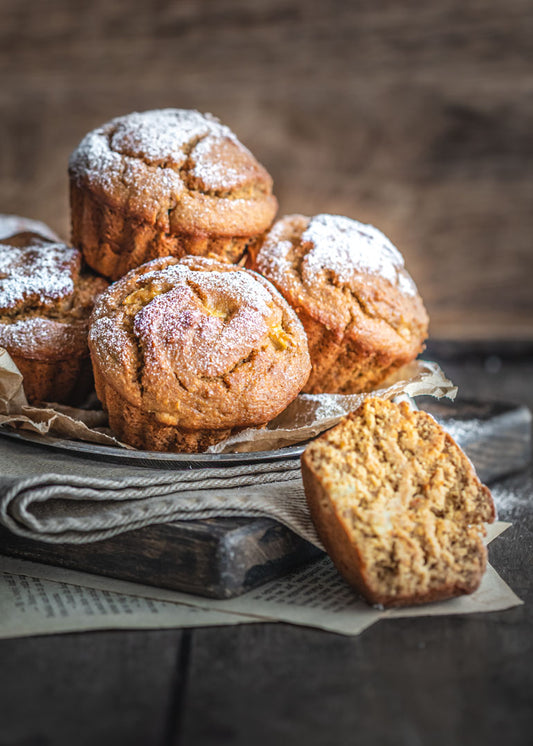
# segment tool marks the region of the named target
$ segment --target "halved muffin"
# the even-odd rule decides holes
[[[412,410],[405,401],[400,404],[369,397],[357,410],[309,445],[302,457],[302,474],[308,504],[314,524],[330,556],[343,576],[371,603],[392,606],[424,603],[473,592],[479,585],[486,566],[486,550],[482,540],[485,533],[484,522],[493,522],[496,510],[490,492],[478,479],[471,463],[449,434],[427,413]]]

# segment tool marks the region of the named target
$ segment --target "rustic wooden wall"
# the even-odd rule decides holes
[[[191,107],[213,112],[230,125],[273,174],[282,212],[337,212],[378,224],[400,247],[429,307],[434,337],[533,337],[533,7],[530,0],[443,0],[439,2],[348,0],[152,0],[0,0],[0,211],[20,213],[45,220],[62,233],[68,234],[66,163],[69,153],[87,131],[117,114],[164,106]]]

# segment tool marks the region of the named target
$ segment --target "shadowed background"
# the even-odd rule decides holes
[[[429,309],[433,339],[533,339],[533,8],[529,0],[507,2],[443,0],[439,3],[276,0],[160,0],[149,4],[140,0],[0,0],[0,210],[42,219],[66,238],[69,234],[67,156],[88,131],[120,113],[169,106],[210,111],[230,126],[273,175],[281,212],[334,212],[378,225],[402,251]]]

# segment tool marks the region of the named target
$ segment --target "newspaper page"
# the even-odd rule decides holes
[[[0,576],[5,580],[6,575],[17,578],[15,587],[0,592],[0,637],[103,628],[160,628],[244,623],[252,621],[280,621],[322,629],[348,635],[356,635],[380,619],[411,616],[457,614],[502,610],[521,604],[520,600],[494,570],[489,566],[479,589],[472,595],[438,603],[396,610],[384,610],[368,606],[343,580],[327,556],[234,599],[215,600],[25,561],[1,557],[0,562]],[[35,600],[30,603],[27,590],[19,578],[39,579],[49,602],[42,601],[36,606],[42,611],[35,613]],[[61,615],[61,608],[69,610],[72,600],[60,592],[65,585],[73,599],[80,598],[69,619]],[[488,538],[492,540],[510,525],[499,522],[492,527]],[[25,600],[25,617],[16,609],[17,593]],[[51,596],[53,615],[48,616]],[[109,598],[113,598],[113,609],[109,605]],[[81,589],[74,592],[71,586]],[[96,596],[91,591],[99,592]]]
[[[85,586],[70,582],[46,580],[46,571],[38,573],[43,566],[32,566],[29,570],[25,561],[0,559],[0,639],[5,638],[105,629],[159,629],[222,625],[258,621],[253,618],[247,618],[197,607]]]

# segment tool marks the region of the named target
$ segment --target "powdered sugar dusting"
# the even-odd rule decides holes
[[[45,224],[39,221],[14,215],[4,214],[0,214],[0,242],[21,233],[32,233],[51,241],[56,242],[60,240],[58,236]]]
[[[74,292],[74,272],[80,263],[79,252],[62,244],[45,244],[41,246],[19,248],[0,244],[0,311],[9,311],[21,306],[25,307],[31,304],[42,306],[50,305],[62,298],[67,297]]]
[[[272,294],[247,271],[236,270],[227,272],[191,272],[191,281],[197,279],[208,296],[231,299],[231,302],[237,305],[251,307],[264,316],[270,315],[272,303]]]
[[[211,157],[211,149],[212,143],[204,139],[196,146],[194,151],[195,163],[191,171],[192,175],[206,184],[212,189],[223,188],[229,182],[237,180],[239,176],[238,171]]]
[[[85,136],[77,148],[71,155],[69,162],[69,169],[71,173],[78,177],[84,176],[90,185],[98,185],[110,189],[120,177],[122,170],[122,164],[121,155],[110,149],[106,131],[103,127],[89,133]]]
[[[533,504],[533,479],[531,469],[528,474],[521,473],[508,478],[502,482],[491,486],[491,490],[498,513],[500,518],[512,518],[519,515],[525,511],[531,511]]]
[[[346,217],[337,215],[319,214],[311,219],[301,238],[302,243],[310,242],[311,247],[304,260],[304,265],[311,274],[318,274],[324,271],[331,271],[341,278],[354,271],[379,275],[398,287],[406,295],[416,295],[416,287],[405,271],[403,259],[400,253],[383,233],[373,226],[364,224]]]
[[[406,270],[398,271],[397,280],[398,287],[404,295],[414,296],[418,293],[416,286],[414,282]]]
[[[247,271],[213,272],[200,272],[176,263],[160,273],[154,272],[154,278],[145,275],[148,282],[155,280],[158,284],[161,279],[172,284],[170,290],[156,297],[136,315],[134,328],[139,337],[153,338],[155,325],[159,327],[163,342],[169,353],[176,356],[176,369],[180,371],[180,377],[185,379],[189,373],[212,377],[224,375],[258,346],[268,333],[269,327],[275,318],[281,319],[281,312],[274,307],[272,294]]]
[[[210,114],[202,114],[196,110],[164,109],[142,112],[137,112],[115,119],[86,135],[71,157],[69,165],[71,173],[78,178],[86,179],[94,189],[130,189],[142,207],[152,200],[158,201],[183,189],[179,170],[183,168],[192,150],[198,147],[203,154],[202,142],[225,138],[234,142],[244,151],[233,132]],[[239,175],[220,165],[217,161],[204,158],[195,175],[209,184],[228,186]]]
[[[104,303],[107,292],[105,292],[95,301],[94,312],[95,322],[90,325],[88,335],[99,355],[103,359],[105,359],[107,350],[111,349],[116,357],[119,358],[119,353],[126,351],[131,345],[127,330],[117,323],[115,318],[107,314],[107,310]]]
[[[209,135],[222,136],[234,138],[232,131],[210,115],[204,115],[195,110],[164,109],[131,114],[125,117],[115,120],[115,128],[110,141],[111,149],[117,152],[141,158],[152,165],[171,164],[179,167],[186,159],[189,148],[199,140]]]
[[[462,446],[473,438],[477,438],[486,421],[476,418],[470,418],[466,420],[448,417],[441,422],[443,426],[456,441]]]
[[[272,303],[272,294],[248,271],[235,268],[227,271],[208,271],[196,270],[187,265],[186,260],[172,264],[162,270],[158,268],[139,277],[139,285],[144,285],[151,282],[168,281],[173,285],[191,283],[192,286],[200,288],[206,298],[217,298],[228,300],[240,305],[247,305],[256,309],[261,313],[267,314]],[[191,259],[191,263],[202,261],[198,259]],[[207,264],[210,260],[204,260]]]
[[[11,351],[24,353],[31,350],[34,355],[45,349],[46,359],[53,359],[55,353],[58,359],[65,356],[65,354],[79,355],[87,351],[87,320],[71,321],[67,323],[38,316],[34,316],[12,321],[14,323],[0,324],[0,344]]]
[[[280,222],[271,229],[267,240],[270,251],[261,251],[258,258],[258,263],[259,271],[265,273],[266,276],[275,277],[279,282],[284,276],[288,276],[293,269],[291,258],[292,243],[287,240],[281,240],[278,235],[282,223]]]

